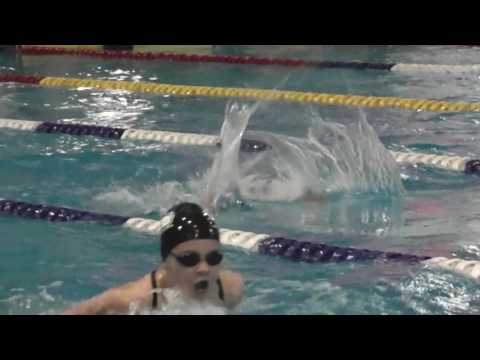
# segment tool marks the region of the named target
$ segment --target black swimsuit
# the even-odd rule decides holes
[[[156,274],[156,270],[155,270],[151,272],[151,285],[153,290],[157,290]],[[217,279],[217,283],[219,287],[219,297],[223,302],[224,300],[224,292],[222,284],[220,280],[221,279]],[[153,294],[152,303],[152,309],[156,309],[158,305],[158,295],[155,291]]]

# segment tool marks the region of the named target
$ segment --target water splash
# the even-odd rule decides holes
[[[392,195],[400,195],[404,192],[399,170],[394,160],[382,144],[364,116],[358,120],[346,125],[323,120],[320,116],[313,114],[312,125],[308,130],[306,138],[300,138],[256,132],[248,136],[268,143],[272,149],[262,153],[252,159],[247,159],[241,166],[241,175],[238,184],[241,196],[248,199],[268,201],[292,201],[302,199],[320,199],[329,193],[384,193]]]
[[[239,154],[240,141],[250,118],[258,106],[251,107],[234,103],[228,105],[221,135],[222,143],[226,144],[214,160],[212,167],[199,179],[191,181],[192,187],[199,195],[203,205],[214,214],[219,209],[243,200],[270,202],[294,202],[299,201],[315,203],[321,203],[328,215],[320,221],[315,215],[314,227],[327,221],[329,230],[354,231],[381,236],[389,234],[391,229],[400,227],[403,221],[400,210],[402,206],[401,198],[404,192],[399,170],[396,163],[380,141],[375,131],[368,123],[364,113],[359,113],[359,118],[342,123],[325,120],[310,108],[310,115],[312,124],[304,138],[280,135],[266,132],[247,132],[247,138],[266,142],[271,148],[267,151],[256,154]],[[305,213],[306,209],[300,209],[300,213]]]
[[[142,189],[116,188],[95,198],[97,210],[107,212],[116,209],[115,213],[131,216],[164,214],[172,205],[184,201],[198,202],[214,215],[221,208],[241,200],[286,202],[305,201],[321,203],[328,213],[324,220],[336,230],[359,230],[383,236],[388,233],[391,225],[400,225],[402,220],[395,209],[401,208],[401,204],[393,204],[391,198],[400,198],[404,191],[397,165],[378,138],[373,128],[368,124],[365,114],[361,112],[358,119],[347,121],[343,124],[326,120],[310,109],[312,124],[304,138],[279,135],[263,132],[248,132],[248,138],[264,141],[272,148],[259,154],[239,154],[240,142],[252,115],[261,103],[241,105],[230,101],[225,112],[225,120],[221,130],[222,148],[217,154],[210,169],[200,176],[193,176],[187,184],[168,182]],[[316,215],[311,225],[316,228],[321,222]]]
[[[153,310],[150,308],[143,308],[137,304],[132,303],[128,312],[128,315],[226,315],[226,308],[206,302],[201,302],[192,300],[188,300],[183,297],[177,289],[164,289],[162,292],[167,300],[167,304],[163,304],[159,309]]]
[[[203,198],[203,205],[211,209],[217,209],[220,197],[229,198],[237,190],[244,199],[267,201],[290,201],[321,198],[330,193],[357,193],[368,192],[400,195],[404,192],[397,164],[383,145],[372,127],[368,124],[365,114],[361,112],[359,120],[344,124],[326,121],[311,109],[312,125],[308,130],[305,138],[278,135],[265,132],[249,132],[247,137],[269,143],[271,149],[255,156],[250,156],[239,164],[239,146],[250,117],[258,106],[250,107],[231,103],[227,108],[225,119],[222,129],[221,136],[224,145],[206,176],[207,189]]]
[[[177,181],[168,181],[170,182],[161,183],[137,189],[132,187],[114,186],[106,192],[98,195],[93,200],[95,209],[100,212],[114,213],[119,215],[132,216],[148,215],[152,213],[158,213],[163,214],[167,212],[170,207],[181,202],[187,201],[198,202],[198,197],[190,192],[188,187]]]
[[[248,124],[250,117],[256,110],[260,103],[258,102],[253,105],[241,104],[230,101],[227,105],[225,113],[225,120],[222,126],[220,137],[222,145],[220,153],[216,157],[212,166],[209,171],[205,174],[206,188],[204,192],[200,195],[202,205],[215,215],[221,197],[231,198],[238,187],[237,182],[240,177],[239,162],[239,151],[242,137]]]

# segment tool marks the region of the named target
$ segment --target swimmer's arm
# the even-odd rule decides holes
[[[244,282],[242,277],[239,273],[235,273],[230,271],[220,271],[219,275],[224,291],[225,305],[228,309],[232,309],[238,305],[241,301],[243,297]]]
[[[101,294],[90,299],[82,302],[68,309],[61,314],[66,315],[101,315],[106,314],[114,308],[118,308],[117,301],[118,296],[117,293],[117,289],[110,289]]]
[[[112,313],[127,313],[132,302],[140,302],[149,301],[151,298],[151,290],[149,274],[140,279],[117,287],[110,289],[101,294],[72,307],[63,312],[64,315],[104,315]]]

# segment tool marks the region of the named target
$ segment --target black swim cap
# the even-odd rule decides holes
[[[213,220],[209,216],[199,205],[191,203],[181,203],[171,208],[168,213],[167,217],[170,217],[170,222],[165,230],[161,233],[161,253],[162,259],[166,259],[170,253],[172,249],[181,243],[192,240],[199,239],[210,239],[219,241],[219,232]]]

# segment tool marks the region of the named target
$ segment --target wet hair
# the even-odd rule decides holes
[[[198,205],[193,203],[182,203],[173,207],[168,211],[169,223],[166,228],[162,233],[160,238],[161,256],[164,261],[173,249],[180,244],[187,241],[199,239],[208,239],[220,241],[218,228],[216,227],[215,223],[205,210]]]

